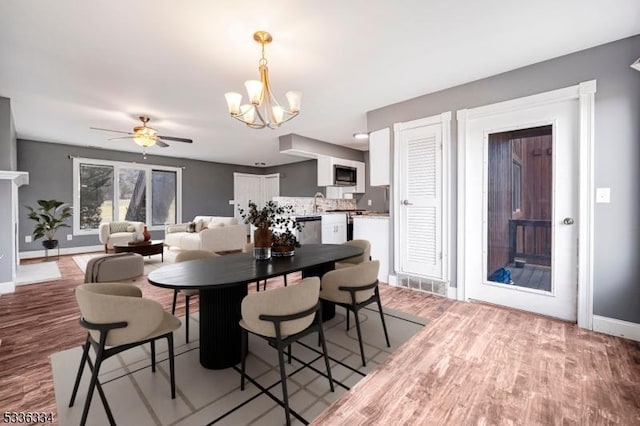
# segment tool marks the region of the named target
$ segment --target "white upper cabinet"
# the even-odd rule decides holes
[[[390,185],[390,128],[384,128],[370,133],[369,138],[369,166],[370,186],[386,186]]]

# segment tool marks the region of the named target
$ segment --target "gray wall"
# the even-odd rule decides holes
[[[262,174],[263,170],[258,168],[193,160],[148,155],[147,161],[143,159],[141,154],[129,153],[85,147],[24,140],[18,140],[18,166],[20,170],[29,172],[31,184],[19,188],[20,205],[36,206],[37,199],[56,199],[73,204],[72,183],[72,161],[67,157],[71,155],[89,158],[173,166],[184,166],[183,175],[183,208],[182,217],[184,221],[189,221],[196,215],[234,216],[233,206],[227,203],[234,198],[233,189],[233,172]],[[26,244],[24,236],[32,234],[33,222],[26,217],[26,208],[20,207],[19,251],[42,250],[41,240]],[[66,234],[72,234],[72,228],[62,228],[56,235],[61,248],[100,245],[97,235],[74,236],[72,241],[67,241]],[[163,238],[163,231],[152,231],[153,238]],[[69,219],[69,226],[73,222]]]
[[[311,196],[324,188],[317,187],[317,161],[311,160],[267,168],[260,168],[184,159],[178,159],[149,155],[145,161],[140,154],[26,140],[18,140],[18,165],[20,170],[30,172],[30,184],[19,189],[20,205],[35,206],[38,199],[53,198],[72,204],[72,162],[68,155],[99,159],[173,166],[184,166],[183,175],[183,221],[188,221],[197,215],[234,216],[234,207],[227,203],[234,198],[233,183],[233,172],[260,174],[281,173],[280,192],[282,196]],[[72,228],[62,228],[56,235],[61,248],[100,245],[97,235],[75,235],[72,241],[66,241],[66,234],[72,234]],[[33,224],[26,216],[26,209],[20,207],[19,251],[42,250],[41,240],[25,244],[25,236],[31,235]],[[163,231],[152,231],[153,238],[163,239]],[[68,223],[72,224],[71,218]]]
[[[357,206],[358,209],[362,209],[380,212],[389,212],[389,189],[381,187],[373,187],[369,185],[370,167],[369,152],[365,152],[364,158],[365,164],[365,179],[366,177],[365,193],[361,194],[356,194]],[[368,204],[369,200],[371,201],[371,205]]]
[[[0,228],[3,236],[0,240],[0,283],[10,282],[13,281],[13,272],[14,266],[12,260],[12,251],[14,250],[13,241],[11,237],[12,221],[11,222],[13,206],[12,205],[11,194],[13,182],[10,180],[0,180]],[[8,231],[7,235],[4,231]]]
[[[451,161],[453,193],[452,223],[456,224],[457,124],[455,117],[456,110],[484,105],[574,85],[580,82],[597,79],[595,114],[595,187],[611,187],[611,204],[596,204],[595,229],[594,314],[640,323],[640,264],[637,260],[640,249],[640,221],[636,218],[640,207],[640,169],[637,164],[640,159],[640,72],[630,68],[630,64],[640,56],[640,35],[547,61],[474,82],[416,98],[369,112],[367,116],[369,132],[397,123],[430,116],[453,110]],[[454,226],[452,238],[452,255],[456,253],[456,235]],[[455,285],[455,257],[452,272]]]
[[[325,187],[317,187],[317,160],[308,160],[300,162],[265,168],[263,170],[263,174],[280,173],[280,195],[294,197],[312,197],[316,192],[320,192],[324,193]]]
[[[16,137],[11,110],[10,99],[2,97],[0,97],[0,170],[11,171],[17,171],[17,156]]]

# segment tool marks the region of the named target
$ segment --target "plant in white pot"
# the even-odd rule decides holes
[[[56,231],[60,228],[65,227],[70,227],[65,222],[72,214],[72,209],[66,203],[56,200],[37,200],[39,207],[35,209],[29,206],[25,206],[29,211],[28,218],[37,222],[32,234],[34,241],[41,238],[46,238],[42,243],[46,249],[51,249],[58,246],[58,240],[54,239]]]

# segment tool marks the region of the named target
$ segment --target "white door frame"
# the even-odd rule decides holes
[[[458,173],[457,274],[457,299],[463,301],[467,300],[465,288],[466,284],[465,268],[466,254],[481,248],[466,246],[466,219],[477,212],[468,211],[466,203],[467,196],[466,189],[467,176],[465,167],[467,160],[467,145],[471,143],[467,130],[467,122],[473,119],[531,108],[574,99],[579,100],[578,162],[579,199],[578,204],[578,246],[577,321],[579,327],[593,329],[593,271],[594,257],[593,242],[594,218],[594,112],[596,80],[591,80],[574,86],[516,99],[470,109],[457,110],[458,130]]]
[[[400,185],[400,171],[398,167],[400,151],[398,132],[404,130],[438,124],[442,125],[442,200],[441,214],[442,218],[442,280],[450,286],[451,263],[450,259],[451,233],[451,197],[450,158],[451,136],[451,126],[452,112],[448,111],[440,114],[406,122],[393,123],[394,132],[393,155],[394,166],[393,181],[394,185]],[[394,252],[394,274],[403,273],[400,269],[400,218],[397,209],[400,204],[400,190],[392,188],[392,200],[391,213],[393,218]]]

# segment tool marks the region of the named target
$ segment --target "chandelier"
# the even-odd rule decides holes
[[[290,120],[299,114],[302,93],[298,91],[290,91],[285,94],[289,105],[289,109],[282,108],[271,91],[268,74],[267,60],[265,56],[265,45],[272,42],[272,35],[265,31],[256,31],[253,36],[254,40],[261,45],[261,57],[259,65],[260,80],[249,80],[244,83],[248,94],[249,104],[242,104],[242,94],[235,92],[229,92],[225,94],[229,112],[232,117],[244,123],[250,128],[261,129],[267,127],[273,129],[278,128],[281,124]]]

